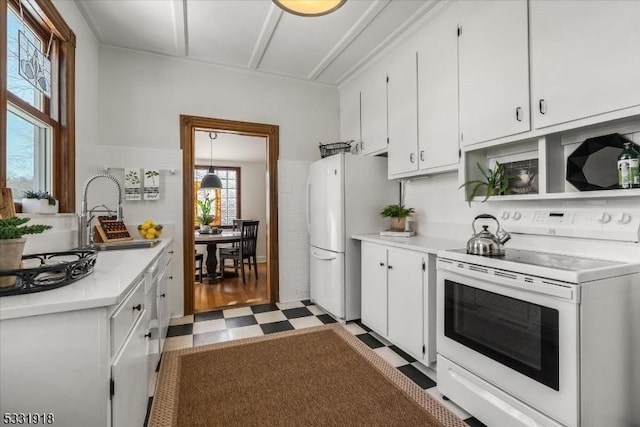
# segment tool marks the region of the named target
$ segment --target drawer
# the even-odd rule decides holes
[[[135,285],[134,289],[120,305],[111,318],[110,324],[111,328],[111,356],[116,354],[136,321],[144,309],[145,289],[143,278]]]

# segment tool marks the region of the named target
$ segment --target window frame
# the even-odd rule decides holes
[[[53,127],[51,160],[52,193],[59,201],[59,212],[75,212],[75,55],[76,39],[75,35],[50,0],[22,0],[23,16],[33,26],[39,29],[38,33],[47,41],[51,30],[55,36],[55,50],[52,50],[52,95],[50,100],[45,99],[43,112],[8,91],[8,77],[5,68],[0,75],[0,187],[6,187],[7,178],[6,173],[8,102],[20,109]],[[15,10],[20,10],[20,0],[0,0],[0,25],[3,29],[0,33],[0,54],[6,65],[8,50],[7,29],[8,9],[10,3]],[[19,195],[12,195],[16,200]]]
[[[215,166],[217,165],[209,166],[195,164],[194,170],[203,170],[207,171],[211,167],[215,170],[232,170],[236,172],[236,211],[237,219],[241,219],[241,167],[235,166]],[[227,229],[233,228],[233,225],[222,225],[220,224],[216,227]],[[219,205],[214,207],[216,212],[221,211],[221,206]],[[194,201],[194,206],[197,199],[197,194],[195,194]],[[197,207],[194,207],[196,215],[197,215]]]

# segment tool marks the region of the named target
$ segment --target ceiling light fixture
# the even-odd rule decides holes
[[[207,175],[204,176],[201,182],[200,187],[201,189],[210,188],[222,188],[222,184],[220,178],[216,175],[214,173],[212,153],[213,140],[217,139],[217,133],[213,132],[209,132],[209,136],[211,141],[210,156],[210,166]]]
[[[347,1],[345,0],[272,0],[275,4],[285,11],[300,16],[320,16],[328,14],[338,9]]]

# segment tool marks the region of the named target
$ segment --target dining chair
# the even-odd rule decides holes
[[[224,275],[225,261],[230,258],[234,263],[234,270],[237,275],[238,267],[241,266],[243,283],[246,284],[245,271],[244,267],[245,265],[244,259],[248,260],[249,269],[251,269],[251,263],[253,263],[256,279],[258,278],[256,252],[259,220],[236,220],[241,235],[241,239],[236,247],[222,248],[219,249],[219,255],[220,273]]]
[[[203,253],[199,253],[195,250],[195,277],[196,281],[200,281],[200,283],[203,279],[203,273],[204,255]]]

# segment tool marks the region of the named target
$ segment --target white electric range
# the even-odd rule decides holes
[[[503,257],[487,257],[467,254],[465,249],[438,252],[437,314],[438,390],[489,426],[619,426],[640,425],[640,247],[639,243],[640,210],[610,211],[587,209],[545,211],[520,209],[516,211],[503,211],[498,214],[502,227],[512,235]]]

